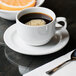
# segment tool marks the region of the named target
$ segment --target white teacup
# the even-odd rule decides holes
[[[41,7],[30,7],[32,8],[28,8],[23,10],[17,14],[16,19],[16,27],[18,35],[25,43],[26,44],[30,45],[37,46],[43,45],[49,42],[55,34],[56,30],[55,29],[56,26],[55,26],[57,22],[63,21],[64,23],[63,29],[64,27],[66,30],[67,25],[66,18],[62,17],[58,17],[57,19],[55,13],[51,10],[47,8]],[[25,14],[32,13],[34,12],[38,12],[46,14],[49,16],[51,16],[53,18],[52,22],[49,23],[45,25],[41,26],[32,26],[26,25],[20,22],[19,19],[21,17]]]

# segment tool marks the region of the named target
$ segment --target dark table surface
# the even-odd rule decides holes
[[[28,72],[36,68],[37,67],[42,65],[50,61],[54,60],[54,59],[59,57],[71,51],[71,50],[76,48],[76,44],[75,46],[76,42],[76,0],[46,0],[44,4],[43,3],[43,7],[46,7],[51,9],[56,13],[57,17],[60,16],[66,17],[67,19],[68,25],[67,29],[70,35],[70,39],[67,45],[62,49],[55,53],[49,55],[43,56],[35,56],[37,57],[33,56],[23,55],[15,52],[3,44],[3,39],[2,37],[5,30],[7,28],[13,24],[15,23],[15,21],[11,21],[0,18],[0,76],[21,76],[20,71],[21,68],[23,73],[23,70],[25,70],[25,72]]]

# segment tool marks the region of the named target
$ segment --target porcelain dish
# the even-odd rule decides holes
[[[2,10],[0,8],[0,17],[1,17],[5,19],[12,20],[16,20],[16,14],[20,11],[14,11]],[[37,0],[37,3],[35,7],[37,7],[41,6],[44,2],[46,0]]]
[[[67,30],[63,28],[62,30],[56,32],[55,36],[51,39],[49,43],[42,46],[34,47],[36,46],[30,46],[24,43],[23,40],[21,40],[17,34],[16,28],[16,24],[15,24],[11,26],[5,31],[4,36],[4,41],[8,47],[15,51],[16,52],[27,55],[35,55],[33,56],[45,55],[50,54],[56,52],[60,50],[64,47],[66,47],[64,46],[68,43],[69,39],[69,34]],[[56,29],[58,29],[57,27]]]

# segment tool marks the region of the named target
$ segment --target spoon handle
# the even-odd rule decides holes
[[[49,76],[50,75],[54,73],[58,70],[65,64],[71,61],[71,60],[72,59],[68,60],[63,63],[59,65],[53,69],[46,72]]]

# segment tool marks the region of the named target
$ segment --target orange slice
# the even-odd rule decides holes
[[[0,0],[0,9],[6,10],[13,11],[21,10],[25,8],[34,7],[36,2],[36,0]]]

